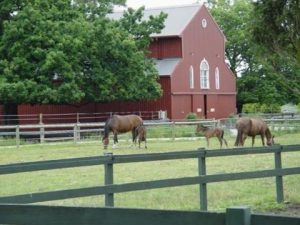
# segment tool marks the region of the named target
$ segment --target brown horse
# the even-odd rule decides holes
[[[202,124],[197,124],[196,133],[203,133],[206,138],[207,143],[207,147],[209,147],[209,138],[213,137],[217,137],[220,143],[220,147],[221,149],[224,141],[225,144],[227,148],[228,146],[227,142],[224,138],[224,130],[222,128],[218,127],[212,128],[203,126]]]
[[[113,147],[115,147],[115,144],[118,143],[118,139],[117,135],[120,133],[125,133],[131,131],[132,133],[132,141],[134,142],[136,138],[135,133],[136,128],[141,125],[143,125],[143,121],[142,118],[136,115],[123,115],[125,116],[118,115],[114,115],[108,119],[105,123],[102,141],[104,145],[104,149],[106,149],[109,143],[109,133],[112,132],[114,136],[114,143]]]
[[[237,136],[235,144],[235,146],[244,146],[245,139],[249,136],[252,137],[252,148],[254,145],[254,143],[256,135],[261,135],[262,145],[265,146],[265,136],[267,140],[267,145],[270,146],[275,143],[274,142],[274,136],[272,136],[271,132],[266,123],[266,122],[261,119],[257,118],[240,118],[236,123],[237,132]]]
[[[140,145],[143,140],[145,143],[145,147],[147,150],[147,146],[146,135],[147,134],[146,127],[143,125],[138,126],[135,130],[135,142],[134,140],[135,144],[138,139],[139,149],[140,147]]]

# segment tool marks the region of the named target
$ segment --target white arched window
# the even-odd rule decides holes
[[[189,71],[189,84],[191,89],[195,88],[194,87],[194,71],[192,66],[190,66]]]
[[[215,85],[216,89],[220,89],[220,82],[219,71],[218,67],[216,67],[215,72]]]
[[[200,85],[201,89],[209,89],[209,65],[205,58],[204,58],[201,63],[200,66]]]

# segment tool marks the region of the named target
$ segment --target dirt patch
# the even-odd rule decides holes
[[[300,204],[296,204],[288,203],[285,208],[281,209],[275,209],[267,212],[263,212],[265,213],[278,215],[287,216],[293,216],[300,217]]]

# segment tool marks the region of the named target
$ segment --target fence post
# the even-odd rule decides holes
[[[18,148],[20,144],[20,128],[18,124],[16,127],[16,144]]]
[[[276,178],[276,187],[277,201],[278,203],[282,203],[284,201],[283,186],[283,177],[279,175],[277,175]],[[277,170],[282,169],[282,165],[281,156],[282,146],[280,146],[280,147],[277,151],[276,149],[274,154],[275,158],[275,169]]]
[[[45,128],[43,126],[43,115],[41,112],[39,115],[40,132],[40,143],[44,143],[45,135]]]
[[[111,161],[104,164],[105,174],[105,185],[108,185],[113,184],[113,154],[111,153],[106,153],[103,155],[110,157]],[[106,193],[105,196],[105,206],[108,207],[113,207],[114,205],[114,193]]]
[[[249,208],[245,207],[233,207],[231,208],[227,208],[226,211],[226,225],[250,225],[251,219],[251,212]]]
[[[175,141],[175,135],[176,137],[175,130],[175,123],[173,120],[172,125],[172,141]]]
[[[45,137],[45,127],[44,129],[43,124],[39,124],[41,125],[40,130],[40,143],[44,143]]]
[[[74,143],[77,143],[77,138],[78,140],[77,135],[77,124],[74,124],[73,133],[73,137]]]
[[[203,210],[207,211],[207,184],[205,183],[201,183],[199,184],[200,200],[200,209]],[[206,151],[203,151],[203,155],[198,158],[198,172],[199,176],[207,175],[206,174],[206,160],[205,155]]]

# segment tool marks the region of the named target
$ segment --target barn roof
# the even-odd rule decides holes
[[[145,9],[144,14],[144,19],[148,19],[150,15],[155,16],[159,15],[162,11],[163,12],[169,15],[168,16],[165,21],[165,28],[159,34],[155,34],[151,35],[152,37],[173,36],[180,36],[183,31],[202,6],[202,4],[196,3],[195,4],[180,6],[174,6],[158,8],[149,9]],[[110,13],[109,17],[116,20],[121,18],[123,14],[123,12],[115,12],[111,14]]]
[[[166,59],[158,60],[154,60],[156,64],[156,67],[160,76],[170,76],[172,74],[180,60],[183,60],[180,58],[168,58]]]

